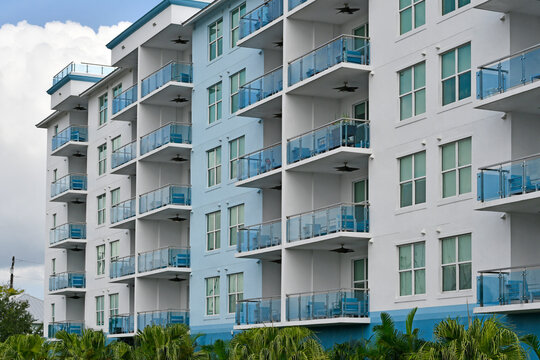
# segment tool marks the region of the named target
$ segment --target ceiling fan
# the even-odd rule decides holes
[[[179,95],[176,96],[178,97],[171,99],[173,100],[169,100],[171,101],[169,102],[182,103],[189,101],[188,99]]]
[[[82,204],[85,203],[77,198],[73,200],[70,202],[73,204]]]
[[[342,13],[345,14],[353,14],[361,9],[357,8],[351,8],[348,3],[345,3],[343,7],[336,8],[338,14]]]
[[[174,282],[181,282],[185,280],[186,279],[181,279],[177,276],[179,275],[175,275],[175,277],[171,279],[169,279],[169,281]]]
[[[331,251],[342,254],[353,252],[355,251],[351,249],[349,249],[344,247],[344,244],[341,244],[341,247],[336,249],[330,250]]]
[[[272,43],[275,45],[275,47],[282,48],[283,46],[283,40],[279,41],[276,41]]]
[[[348,82],[344,82],[344,85],[342,86],[336,87],[332,89],[337,90],[340,92],[355,92],[358,88],[359,87],[348,86]]]
[[[78,151],[72,155],[73,157],[80,158],[85,157],[85,154],[81,153]]]
[[[282,185],[277,185],[275,186],[270,188],[270,189],[275,190],[282,190]]]
[[[336,170],[342,172],[352,172],[357,170],[360,168],[350,167],[346,164],[348,163],[346,162],[345,161],[343,166],[335,167]]]
[[[78,105],[73,108],[75,110],[81,111],[88,110],[83,106],[80,105],[80,104],[76,104]]]
[[[189,43],[190,40],[188,39],[183,39],[181,35],[179,35],[177,39],[174,39],[170,41],[177,44],[185,44]]]
[[[282,113],[277,113],[273,114],[273,117],[276,118],[282,118]]]
[[[176,214],[176,216],[168,219],[174,222],[181,222],[186,220],[186,218],[183,218],[178,215],[180,214]]]
[[[175,157],[171,158],[171,161],[176,162],[184,162],[188,160],[188,159],[181,157],[178,153]]]
[[[68,298],[73,299],[80,299],[81,297],[81,296],[74,294],[76,295],[70,296],[68,296]]]
[[[77,247],[76,245],[73,249],[69,249],[74,252],[79,252],[84,250]]]

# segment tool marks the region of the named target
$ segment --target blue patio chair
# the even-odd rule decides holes
[[[85,283],[85,279],[83,274],[73,274],[72,277],[72,287],[77,288],[84,288]]]
[[[180,253],[175,256],[174,266],[177,267],[189,267],[190,265],[190,255],[187,253]]]
[[[70,238],[75,239],[81,239],[82,237],[82,229],[78,227],[71,227],[70,232]]]
[[[173,143],[182,143],[182,134],[173,132],[171,132],[170,137],[170,142]]]
[[[185,196],[183,193],[175,192],[173,190],[171,198],[171,204],[174,204],[185,205]]]
[[[84,179],[75,177],[74,176],[71,180],[71,185],[73,190],[84,190]]]
[[[184,322],[185,317],[183,315],[179,314],[172,313],[170,316],[170,324],[183,324]]]

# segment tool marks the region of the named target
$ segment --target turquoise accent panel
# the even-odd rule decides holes
[[[102,79],[102,77],[85,76],[69,74],[51,87],[47,90],[47,94],[51,95],[53,94],[63,86],[67,83],[72,80],[75,81],[83,81],[96,83]]]

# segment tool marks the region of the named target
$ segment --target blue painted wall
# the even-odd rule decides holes
[[[230,76],[245,68],[247,82],[263,74],[263,57],[259,50],[235,47],[231,49],[230,12],[244,1],[228,1],[207,14],[196,22],[193,34],[194,87],[192,108],[193,136],[192,172],[193,210],[191,221],[192,274],[190,285],[190,323],[192,332],[207,334],[201,339],[203,343],[211,342],[218,338],[231,338],[234,322],[234,314],[228,314],[228,293],[227,274],[244,272],[244,298],[261,297],[261,265],[257,260],[235,259],[236,248],[228,245],[228,229],[229,219],[228,208],[243,203],[245,207],[245,225],[256,224],[262,222],[262,196],[257,189],[241,188],[234,187],[235,180],[229,179],[229,141],[245,135],[245,153],[263,148],[263,125],[256,119],[233,116],[230,110]],[[206,213],[221,210],[221,249],[210,252],[206,252]],[[216,316],[205,316],[205,277],[220,276],[220,314]],[[222,163],[222,173],[221,184],[211,188],[207,187],[207,164],[206,151],[221,145]],[[223,17],[223,55],[210,62],[208,58],[208,25]],[[208,125],[208,87],[222,81],[222,119],[212,125]]]

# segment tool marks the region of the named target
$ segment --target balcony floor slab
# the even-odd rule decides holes
[[[269,119],[274,119],[278,122],[281,118],[282,110],[282,91],[279,92],[257,102],[251,105],[237,111],[236,114],[237,116],[258,118]],[[276,118],[277,115],[280,118]]]
[[[185,159],[190,160],[191,154],[192,145],[188,144],[168,143],[149,152],[145,154],[140,156],[139,161],[143,161],[156,162],[176,164],[186,163],[188,162],[181,162],[173,161],[172,159],[178,156]]]
[[[109,278],[109,282],[112,283],[118,283],[133,284],[135,280],[135,274],[132,274],[128,275],[115,278]]]
[[[540,108],[538,105],[538,98],[540,98],[540,80],[536,80],[535,82],[520,86],[515,87],[504,92],[486,98],[482,100],[478,100],[475,105],[475,108],[485,110],[505,112],[519,112],[540,115]]]
[[[133,216],[129,218],[115,223],[111,223],[110,227],[116,229],[135,229],[136,216]]]
[[[242,187],[254,188],[267,189],[275,189],[281,186],[282,182],[282,169],[278,168],[262,174],[243,180],[235,182],[235,186]]]
[[[49,248],[54,249],[66,249],[70,250],[77,249],[81,250],[85,249],[86,245],[86,239],[73,239],[69,238],[71,239],[66,239],[49,245]]]
[[[540,211],[540,191],[532,192],[531,193],[515,195],[505,198],[488,201],[479,203],[474,210],[514,213],[527,213],[538,214]]]
[[[65,157],[74,156],[85,157],[87,154],[88,142],[68,141],[68,142],[55,150],[51,152],[51,156],[67,156]]]
[[[275,261],[281,259],[281,255],[282,245],[275,245],[277,246],[272,246],[260,249],[250,251],[240,252],[236,252],[235,255],[236,258],[248,258],[265,260],[270,261]]]
[[[340,147],[335,149],[289,164],[284,168],[288,171],[297,171],[317,173],[343,174],[339,171],[335,168],[337,167],[343,166],[346,161],[347,166],[362,169],[367,169],[368,159],[372,153],[372,149],[348,147]]]
[[[112,169],[111,170],[111,174],[120,175],[135,175],[136,173],[136,163],[137,159],[135,158],[123,164]]]
[[[176,205],[168,205],[140,214],[139,214],[137,218],[143,220],[171,220],[169,219],[178,216],[185,218],[188,222],[190,213],[192,209],[192,206]]]
[[[51,202],[68,202],[77,204],[78,203],[86,203],[87,191],[85,190],[68,190],[50,199]]]
[[[167,106],[181,108],[179,107],[191,106],[191,99],[193,84],[173,81],[171,81],[159,88],[153,91],[140,100],[140,103],[153,105],[160,106]],[[188,99],[188,101],[180,103],[177,103],[171,100],[179,96]]]
[[[540,302],[532,302],[534,303],[513,304],[505,305],[487,306],[481,307],[479,306],[474,308],[474,314],[504,314],[527,313],[540,312]]]
[[[357,249],[366,248],[368,242],[372,237],[372,233],[350,232],[345,232],[342,231],[333,233],[308,239],[291,242],[287,242],[284,246],[285,249],[308,250],[315,250],[332,251],[342,246],[346,248],[359,250]]]
[[[540,3],[536,0],[488,0],[482,1],[480,0],[478,5],[474,6],[479,9],[505,13],[515,12],[529,15],[540,16]]]
[[[48,295],[62,295],[68,297],[73,297],[78,296],[76,297],[81,297],[85,296],[86,290],[87,289],[75,288],[64,288],[66,289],[61,289],[53,291],[49,291]]]
[[[136,333],[134,332],[129,332],[131,333],[113,334],[108,334],[107,337],[110,338],[116,339],[123,338],[130,338],[134,337]]]
[[[136,121],[137,119],[137,102],[134,102],[115,114],[111,116],[111,120],[120,121]]]
[[[302,326],[304,327],[319,326],[348,325],[368,324],[372,323],[369,317],[338,317],[336,318],[319,319],[307,320],[303,320],[287,321],[285,326]]]
[[[260,29],[247,36],[238,41],[237,45],[242,47],[258,49],[263,49],[274,50],[279,49],[275,43],[283,40],[283,16],[281,16],[276,19],[270,23],[266,25]]]
[[[137,272],[137,278],[142,278],[163,279],[172,279],[177,277],[184,280],[188,279],[191,272],[191,268],[180,268],[169,267],[165,268],[159,269],[143,272]]]

